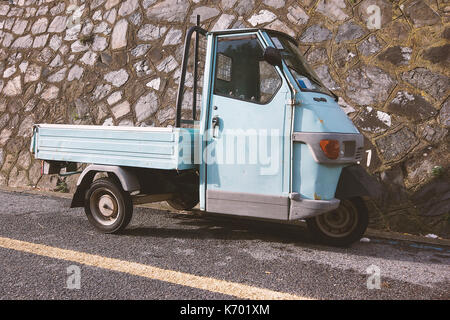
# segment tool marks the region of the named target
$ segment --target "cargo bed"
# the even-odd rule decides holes
[[[145,127],[100,126],[80,125],[35,124],[33,131],[33,137],[31,141],[31,152],[35,154],[35,159],[124,166],[171,170],[183,170],[195,168],[193,163],[194,145],[198,139],[198,129],[179,128]]]

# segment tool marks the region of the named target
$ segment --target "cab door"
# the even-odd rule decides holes
[[[203,156],[206,162],[206,210],[212,212],[277,219],[288,219],[288,204],[290,161],[290,139],[291,111],[285,103],[292,97],[289,88],[279,69],[263,60],[264,43],[257,33],[245,34],[228,34],[216,36],[214,43],[215,52],[211,95],[208,108],[206,141]]]

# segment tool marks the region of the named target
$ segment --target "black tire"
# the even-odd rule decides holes
[[[369,220],[367,208],[361,198],[344,199],[338,208],[332,211],[306,220],[308,228],[318,242],[333,246],[347,246],[361,239],[368,225]]]
[[[167,203],[173,208],[177,210],[191,210],[197,205],[199,201],[197,196],[194,194],[190,195],[182,194],[170,200],[167,200]]]
[[[90,223],[98,230],[103,233],[116,233],[124,229],[128,225],[131,220],[133,212],[133,206],[131,197],[128,192],[123,191],[122,187],[116,183],[110,178],[100,178],[92,183],[85,196],[85,212]]]

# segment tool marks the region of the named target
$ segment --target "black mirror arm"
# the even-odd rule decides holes
[[[336,102],[338,102],[339,99],[338,95],[335,94],[332,90],[328,89],[333,96]]]
[[[282,68],[282,58],[280,52],[275,48],[270,46],[265,49],[263,57],[265,61],[274,66],[278,66],[278,67]]]

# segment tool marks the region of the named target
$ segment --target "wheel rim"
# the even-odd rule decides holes
[[[118,201],[115,195],[105,188],[99,188],[93,192],[90,198],[90,207],[93,218],[99,223],[106,226],[114,224],[117,220],[119,216],[119,206]]]
[[[347,236],[353,232],[356,227],[358,223],[358,212],[355,206],[349,201],[343,200],[341,204],[337,209],[317,217],[316,218],[317,225],[322,232],[328,236],[336,238],[341,238]]]

